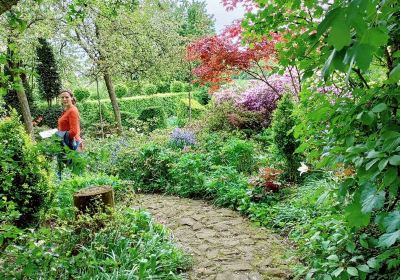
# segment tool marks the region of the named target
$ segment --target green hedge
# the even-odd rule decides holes
[[[179,101],[177,110],[178,122],[180,126],[185,125],[189,117],[189,99],[187,98],[181,98]],[[197,100],[193,99],[191,99],[191,106],[192,118],[194,119],[198,119],[206,109],[205,108],[204,106],[200,104]]]
[[[137,118],[141,113],[146,108],[155,106],[162,107],[168,117],[169,116],[176,115],[176,111],[178,110],[178,106],[179,100],[188,93],[177,93],[175,94],[167,94],[147,96],[139,96],[133,97],[123,98],[118,101],[120,107],[120,111],[129,113],[133,116]],[[83,124],[87,124],[99,122],[98,109],[98,105],[97,101],[90,101],[83,103],[78,103],[77,106],[78,106]],[[102,100],[102,104],[103,114],[104,114],[110,117],[111,115],[111,122],[113,122],[113,116],[111,104],[109,100]],[[107,116],[107,122],[109,119]]]

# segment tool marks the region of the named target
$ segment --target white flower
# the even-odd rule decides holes
[[[309,167],[307,165],[306,166],[304,162],[301,162],[301,166],[297,169],[300,173],[300,175],[309,171]]]

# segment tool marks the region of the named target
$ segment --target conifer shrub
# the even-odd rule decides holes
[[[74,90],[74,95],[77,101],[77,102],[81,102],[90,98],[90,92],[88,90],[84,89],[78,89]]]
[[[297,182],[300,177],[297,169],[300,165],[301,158],[299,154],[294,153],[298,146],[298,143],[295,138],[292,131],[296,123],[295,117],[293,113],[294,107],[292,96],[289,94],[284,94],[278,103],[277,108],[274,112],[271,126],[274,145],[275,145],[278,157],[283,159],[285,166],[283,177],[291,182]]]
[[[51,182],[47,163],[45,159],[35,147],[27,133],[26,133],[15,112],[9,117],[0,119],[0,195],[2,199],[13,203],[20,216],[13,222],[18,226],[27,226],[37,221],[39,211],[45,207],[49,201],[51,192]],[[7,210],[0,209],[1,213]]]
[[[256,164],[255,157],[254,159],[255,153],[255,148],[252,142],[239,139],[232,138],[227,144],[222,147],[221,154],[221,161],[226,165],[234,167],[238,172],[242,172],[250,174],[251,172],[255,170]]]
[[[142,89],[143,93],[143,94],[148,95],[156,94],[157,92],[157,86],[153,84],[149,83],[147,84],[145,84]]]
[[[128,95],[128,90],[126,86],[120,84],[115,87],[115,93],[118,98],[120,98],[124,97]]]
[[[140,115],[138,119],[141,121],[148,123],[150,132],[151,131],[161,128],[165,128],[167,125],[166,119],[166,115],[162,107],[159,107],[155,106],[153,107],[149,107],[143,110]]]
[[[183,92],[184,88],[184,84],[182,82],[178,81],[173,81],[170,85],[170,92]]]

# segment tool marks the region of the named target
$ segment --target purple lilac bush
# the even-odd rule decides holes
[[[173,130],[173,131],[170,138],[170,144],[174,147],[183,148],[187,146],[190,146],[195,145],[196,141],[195,139],[195,135],[193,131],[177,128]]]

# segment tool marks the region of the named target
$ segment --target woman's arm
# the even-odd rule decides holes
[[[78,109],[72,109],[69,115],[69,138],[72,139],[76,136],[80,134],[80,129],[79,114],[77,110]]]

